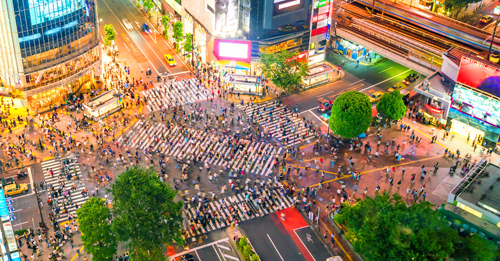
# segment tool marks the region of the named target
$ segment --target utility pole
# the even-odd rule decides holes
[[[336,31],[337,19],[338,9],[338,5],[339,7],[338,2],[340,0],[336,0],[335,3],[335,11],[333,23],[334,23],[334,37],[333,41],[335,44],[336,40],[336,36],[337,38]]]
[[[386,0],[384,0],[382,12],[382,18],[384,15],[385,8],[386,2]]]
[[[500,19],[497,19],[495,25],[494,30],[492,36],[492,37],[489,48],[488,55],[488,59],[491,53],[492,46],[495,38],[497,27],[500,20]]]
[[[373,0],[371,13],[372,13],[373,16],[375,5],[375,0]]]
[[[38,209],[40,216],[42,225],[45,225],[43,217],[43,215],[40,205],[40,200],[39,195],[37,189],[37,185],[35,182],[33,185],[35,194],[36,196],[37,203]],[[34,172],[33,174],[33,181],[34,179]],[[29,171],[29,172],[31,176],[31,171]],[[30,170],[31,168],[29,167],[28,169]]]

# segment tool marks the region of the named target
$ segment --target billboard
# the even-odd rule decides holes
[[[79,10],[85,8],[86,4],[85,0],[28,0],[31,23],[31,25],[35,25],[47,22],[54,19],[61,17]]]
[[[305,0],[274,0],[273,5],[273,16],[279,15],[295,11],[303,8],[304,6]]]
[[[478,88],[485,79],[492,76],[500,76],[500,70],[492,65],[485,63],[482,61],[469,56],[462,56],[460,66],[457,78],[457,82],[461,83],[474,88]]]
[[[239,0],[215,0],[215,32],[221,34],[230,34],[234,33],[238,30],[239,16]]]
[[[219,60],[229,60],[242,61],[250,64],[251,58],[251,41],[230,40],[220,39],[214,39],[214,56]]]

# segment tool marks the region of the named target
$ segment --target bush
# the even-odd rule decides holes
[[[250,261],[260,261],[260,259],[258,255],[257,254],[253,254],[251,257]]]
[[[25,232],[26,234],[27,230],[28,229],[22,229],[15,231],[15,235],[23,236]]]

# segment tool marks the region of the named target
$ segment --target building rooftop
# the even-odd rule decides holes
[[[309,68],[308,73],[308,75],[303,78],[307,78],[306,79],[313,77],[327,73],[333,72],[334,68],[331,66],[325,63],[323,63]]]
[[[485,167],[481,167],[471,170],[475,172],[464,177],[465,182],[462,182],[455,188],[457,199],[459,198],[472,204],[482,208],[500,217],[500,167],[489,163],[487,163]]]
[[[437,70],[436,72],[427,77],[425,80],[414,88],[417,92],[421,93],[425,91],[434,96],[445,100],[450,101],[450,96],[453,91],[453,81],[448,78],[445,74]],[[425,88],[426,83],[428,83],[430,88]]]
[[[469,53],[453,48],[453,47],[448,50],[448,51],[444,53],[445,55],[446,56],[458,66],[460,66],[461,59],[461,57]]]

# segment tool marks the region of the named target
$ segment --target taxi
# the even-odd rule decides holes
[[[165,60],[169,65],[170,66],[172,67],[176,65],[176,62],[173,57],[169,54],[165,54],[164,57]]]
[[[14,184],[8,185],[4,187],[4,194],[10,196],[15,195],[23,193],[27,193],[28,189],[28,187],[26,183],[21,183],[23,184]]]
[[[321,112],[330,111],[333,105],[334,101],[331,100],[327,100],[323,98],[319,98],[318,101],[319,106],[318,109]]]
[[[375,92],[370,95],[369,96],[370,102],[373,103],[378,102],[381,98],[384,93],[379,91]]]
[[[388,89],[388,92],[391,92],[395,90],[403,90],[401,89],[405,88],[405,84],[401,82],[396,83],[393,87],[392,87]]]

